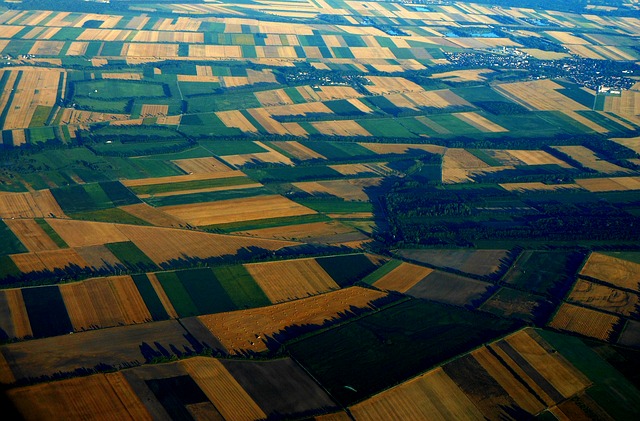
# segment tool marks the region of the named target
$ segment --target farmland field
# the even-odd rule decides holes
[[[321,420],[398,419],[638,419],[640,340],[640,36],[640,3],[636,0],[482,0],[478,2],[298,0],[78,1],[14,0],[0,6],[0,380],[4,419],[317,419]]]

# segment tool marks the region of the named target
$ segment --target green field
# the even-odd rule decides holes
[[[224,187],[231,187],[250,183],[253,181],[246,177],[240,176],[238,177],[233,177],[207,180],[185,181],[187,182],[170,183],[156,184],[144,186],[136,186],[131,188],[132,191],[139,195],[144,194],[149,194],[151,195],[161,193],[173,192],[187,190],[193,190],[213,188]]]
[[[123,263],[128,270],[135,272],[153,270],[158,268],[156,264],[147,256],[131,241],[125,241],[127,242],[109,243],[104,245],[117,257],[119,261]]]
[[[344,287],[349,286],[361,280],[378,268],[363,254],[349,254],[351,255],[334,256],[318,258],[316,260],[321,267],[325,270],[340,287]]]
[[[4,255],[11,254],[24,253],[28,251],[24,245],[20,241],[17,237],[9,228],[4,221],[0,220],[0,254]]]
[[[426,370],[431,367],[517,328],[519,324],[478,313],[420,300],[411,300],[352,322],[293,343],[286,345],[287,350],[342,404],[350,404]]]

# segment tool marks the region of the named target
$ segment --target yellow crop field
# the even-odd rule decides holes
[[[38,105],[50,107],[54,106],[56,102],[58,85],[61,71],[53,69],[24,69],[21,79],[12,101],[3,126],[5,130],[10,129],[27,128]]]
[[[29,336],[33,336],[29,318],[23,297],[20,289],[8,289],[4,290],[0,290],[0,328],[5,332],[9,339],[14,338],[23,338]]]
[[[247,270],[264,292],[272,303],[294,300],[340,288],[314,259],[301,259],[297,260],[270,262],[244,265]]]
[[[261,219],[314,214],[312,210],[283,197],[274,195],[275,196],[263,196],[204,203],[196,203],[188,205],[164,206],[162,211],[196,226],[220,224],[225,224],[230,222],[249,221]]]
[[[321,194],[328,194],[339,197],[348,201],[368,201],[369,197],[365,192],[366,189],[380,184],[382,178],[362,178],[360,179],[305,182],[292,183],[294,186],[312,195]]]
[[[590,386],[591,382],[588,378],[569,363],[566,359],[556,352],[553,353],[548,350],[548,344],[542,340],[536,332],[530,329],[525,329],[509,336],[504,340],[529,363],[531,367],[549,382],[563,397],[568,398],[574,395]],[[546,345],[543,347],[540,342]]]
[[[315,91],[320,101],[328,101],[332,100],[341,99],[358,98],[364,96],[353,88],[348,86],[321,86],[319,91]]]
[[[284,135],[288,134],[287,130],[286,130],[282,124],[274,119],[270,116],[269,111],[263,108],[248,109],[248,113],[266,130],[271,134]]]
[[[402,95],[403,97],[412,102],[419,107],[426,107],[445,108],[449,106],[472,106],[467,101],[449,90],[440,90],[438,91],[421,91],[407,92]]]
[[[506,153],[526,165],[557,165],[566,168],[571,168],[571,166],[565,162],[557,158],[542,150],[507,150]]]
[[[37,224],[35,220],[29,219],[19,219],[15,220],[11,219],[7,219],[5,223],[26,247],[30,251],[34,252],[38,251],[53,250],[60,248],[55,243],[45,232],[40,225]]]
[[[610,287],[579,279],[575,285],[568,298],[569,301],[602,310],[615,313],[624,316],[629,316],[635,313],[639,300],[638,295]]]
[[[128,120],[131,116],[127,114],[119,114],[96,112],[87,111],[68,108],[66,108],[61,111],[62,113],[60,122],[63,124],[68,124],[84,126],[88,123],[104,122],[107,121],[111,122]]]
[[[500,132],[504,132],[509,131],[501,126],[474,112],[466,112],[464,113],[459,113],[453,114],[458,118],[463,121],[475,127],[479,130],[483,132],[488,132],[493,133]]]
[[[298,142],[294,141],[277,141],[272,144],[292,155],[300,160],[321,159],[326,159],[324,156],[318,153]]]
[[[548,79],[541,80],[501,84],[496,86],[496,89],[501,92],[530,108],[541,110],[558,110],[562,111],[575,110],[586,110],[586,107],[558,92],[563,87]]]
[[[13,255],[11,257],[14,262],[22,272],[27,273],[32,271],[47,270],[53,271],[56,269],[61,269],[67,266],[76,265],[82,268],[88,266],[87,262],[73,249],[62,249],[58,250],[53,250]]]
[[[358,175],[369,175],[372,173],[382,175],[388,175],[393,173],[393,170],[386,166],[386,163],[370,163],[364,164],[347,164],[329,165],[330,168],[338,172],[343,175],[351,176]]]
[[[628,173],[632,171],[630,170],[619,166],[600,158],[591,150],[583,146],[554,146],[553,148],[568,155],[572,158],[579,162],[584,166],[605,174],[622,173]]]
[[[142,118],[158,116],[166,116],[168,113],[169,105],[143,104],[140,115]]]
[[[29,193],[8,193],[0,195],[0,217],[5,218],[37,218],[53,216],[58,218],[62,217],[66,217],[48,189]]]
[[[404,78],[398,77],[367,76],[367,78],[373,85],[366,85],[365,88],[373,94],[386,95],[394,93],[414,92],[425,91],[422,87]]]
[[[258,419],[266,419],[266,415],[244,389],[218,360],[213,358],[197,357],[182,361],[180,364],[194,380],[207,397],[215,406],[224,419],[243,420],[250,421]]]
[[[332,121],[314,122],[310,123],[314,128],[324,135],[337,136],[373,136],[355,121],[353,120],[339,120],[337,121]]]
[[[431,77],[435,78],[444,79],[455,82],[479,81],[483,81],[487,79],[482,75],[494,73],[492,69],[468,69],[466,70],[459,70],[440,73],[433,74]]]
[[[140,43],[125,43],[120,55],[129,58],[150,58],[148,57],[169,58],[178,57],[178,44],[162,44]]]
[[[129,239],[118,228],[116,224],[109,223],[55,219],[46,220],[66,243],[71,247],[81,247],[126,241]]]
[[[579,274],[598,279],[619,287],[639,291],[638,279],[640,278],[640,264],[603,254],[594,252],[589,257]]]
[[[102,78],[105,79],[128,80],[142,80],[142,73],[122,72],[123,73],[117,72],[103,72],[102,74]]]
[[[620,96],[607,96],[605,99],[604,111],[608,112],[612,112],[616,114],[621,115],[635,123],[636,125],[640,124],[640,117],[637,116],[640,114],[640,92],[637,90],[627,90],[621,92]]]
[[[350,410],[356,420],[383,420],[396,419],[410,420],[427,419],[484,420],[485,418],[465,394],[440,367],[429,372],[385,391],[351,407]]]
[[[311,113],[333,114],[333,111],[329,108],[322,102],[312,102],[308,103],[280,106],[272,106],[267,109],[268,113],[272,116],[276,115],[280,116],[281,115],[287,116],[294,115],[305,115]]]
[[[374,283],[374,286],[381,289],[397,291],[403,293],[407,291],[423,279],[428,275],[433,272],[433,269],[408,263],[404,262]]]
[[[266,339],[292,325],[321,325],[327,320],[333,320],[352,306],[362,309],[369,307],[372,301],[387,296],[383,292],[357,287],[350,287],[303,299],[283,303],[266,307],[200,316],[198,318],[213,334],[231,354],[240,354],[245,350],[260,352],[267,350]],[[251,331],[245,328],[252,325]]]
[[[22,416],[26,419],[59,419],[63,413],[65,418],[74,419],[93,419],[98,415],[104,419],[125,420],[152,420],[152,417],[125,379],[122,373],[111,373],[107,374],[97,374],[87,377],[81,377],[13,389],[6,393]]]
[[[621,321],[619,317],[565,303],[560,306],[560,308],[549,325],[550,327],[561,330],[577,333],[586,336],[606,341],[613,331],[614,326]]]
[[[73,327],[76,332],[96,328],[101,328],[147,322],[153,320],[131,277],[127,276],[114,276],[114,277],[90,279],[82,282],[59,285],[59,289]]]
[[[298,244],[294,242],[264,239],[248,238],[236,236],[212,234],[178,229],[162,228],[126,225],[119,225],[118,228],[132,241],[152,260],[157,263],[162,263],[174,259],[178,259],[187,256],[199,258],[236,254],[239,250],[252,246],[263,248],[267,250],[277,250],[281,248]]]
[[[88,28],[83,31],[76,39],[78,41],[94,41],[98,40],[105,41],[124,41],[128,38],[132,31],[128,30],[110,29],[106,29]]]
[[[486,372],[500,385],[515,402],[519,406],[526,411],[532,414],[536,414],[546,407],[537,396],[532,393],[529,385],[525,386],[520,380],[516,378],[508,368],[485,346],[472,352],[471,355]],[[535,389],[540,389],[536,384]]]
[[[207,157],[203,158],[196,158],[175,160],[171,161],[184,171],[190,174],[224,173],[233,171],[232,169],[214,157]]]
[[[114,266],[122,263],[108,248],[102,245],[91,246],[75,248],[75,250],[86,263],[89,267],[98,268],[103,268],[107,269]]]
[[[254,94],[263,107],[269,107],[279,105],[290,105],[294,103],[289,97],[283,89],[276,89],[278,90],[265,91],[261,91]]]
[[[555,191],[565,189],[581,189],[577,184],[545,184],[541,182],[525,182],[523,183],[504,183],[498,184],[503,188],[508,191],[520,192],[533,191]]]
[[[247,163],[255,161],[269,163],[275,163],[289,165],[293,165],[291,159],[261,142],[254,142],[268,152],[262,152],[251,154],[229,155],[224,157],[225,161],[230,164],[236,166],[241,166]]]
[[[35,55],[46,56],[58,56],[62,50],[65,44],[65,41],[39,41],[41,40],[35,42],[29,52],[29,54]]]
[[[589,41],[574,35],[568,32],[556,31],[544,31],[549,35],[558,40],[561,44],[578,45],[590,45]]]
[[[329,243],[332,237],[340,238],[341,234],[352,234],[357,233],[355,229],[336,221],[322,222],[283,226],[253,230],[242,232],[235,232],[234,234],[256,237],[296,241],[304,241],[325,242]]]
[[[623,191],[640,190],[640,177],[617,177],[615,178],[605,178],[583,179],[576,179],[576,183],[583,188],[589,191],[594,192]]]
[[[240,111],[236,110],[229,111],[215,112],[216,116],[228,127],[234,127],[239,129],[245,132],[257,133],[258,131],[252,124]]]

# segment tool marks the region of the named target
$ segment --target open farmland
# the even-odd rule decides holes
[[[598,279],[614,286],[637,291],[640,291],[640,286],[638,282],[638,278],[640,274],[640,264],[627,260],[599,253],[592,253],[580,272],[580,275]]]
[[[320,327],[328,320],[340,320],[343,314],[353,306],[359,309],[369,309],[374,301],[386,297],[385,293],[358,287],[351,287],[289,302],[254,309],[200,316],[199,319],[231,354],[240,354],[244,351],[261,352],[268,350],[274,343],[270,342],[268,338],[276,338],[287,339],[294,336],[294,332],[289,334],[285,329],[290,326],[305,326],[316,325]],[[251,331],[244,329],[247,325],[254,326]]]
[[[270,218],[284,217],[306,215],[316,213],[309,209],[281,196],[273,196],[264,196],[240,199],[225,200],[217,202],[201,203],[189,205],[167,206],[162,208],[163,212],[197,226],[211,225]]]
[[[303,259],[286,261],[251,264],[244,265],[246,269],[265,293],[272,303],[287,301],[340,288],[314,259]]]
[[[565,303],[560,308],[548,326],[561,330],[577,333],[586,336],[602,340],[607,340],[613,332],[614,326],[619,322],[619,318],[608,314]]]
[[[640,180],[640,3],[636,0],[435,2],[266,0],[60,2],[25,0],[4,2],[0,10],[0,398],[4,419],[118,419],[253,420],[468,419],[507,420],[640,419],[638,373],[640,354]]]

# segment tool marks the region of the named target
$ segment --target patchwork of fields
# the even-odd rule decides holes
[[[639,419],[640,303],[640,131],[639,4],[629,1],[583,6],[553,1],[544,7],[517,7],[512,0],[497,5],[463,2],[277,1],[131,2],[58,2],[53,10],[27,2],[4,2],[0,14],[0,399],[26,419],[72,418],[233,420],[540,419]]]

